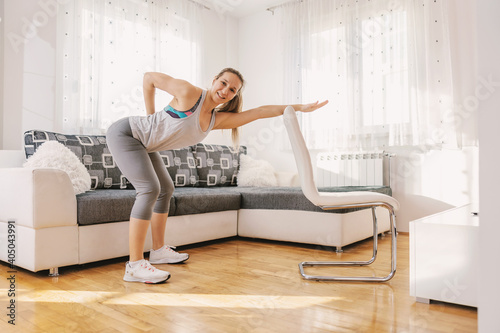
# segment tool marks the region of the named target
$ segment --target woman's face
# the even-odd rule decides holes
[[[218,78],[213,80],[212,87],[213,100],[219,104],[222,104],[227,102],[234,98],[234,97],[241,88],[242,84],[240,80],[237,75],[229,72],[225,72]]]

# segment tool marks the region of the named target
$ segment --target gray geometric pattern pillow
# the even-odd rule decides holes
[[[245,146],[241,146],[237,151],[232,146],[203,144],[199,144],[175,150],[160,151],[160,155],[176,187],[187,187],[236,186],[239,167],[239,154],[246,154],[247,150]],[[134,189],[132,185],[117,167],[107,145],[105,135],[69,135],[39,130],[31,130],[24,133],[26,159],[30,157],[40,145],[49,140],[57,141],[73,151],[87,169],[91,177],[91,189]]]
[[[239,154],[246,154],[246,146],[241,146],[236,151],[232,146],[222,145],[214,145],[200,143],[193,147],[198,169],[199,182],[198,187],[225,186],[237,186],[237,176],[239,168]]]
[[[80,160],[89,172],[91,179],[91,189],[111,188],[120,189],[132,189],[133,187],[116,165],[112,156],[107,146],[105,135],[68,135],[39,130],[32,130],[24,132],[25,153],[27,158],[34,154],[37,148],[45,142],[51,140],[56,141],[64,145],[72,151]]]
[[[174,184],[177,187],[190,187],[198,185],[198,171],[196,165],[196,161],[190,146],[186,148],[162,151],[159,152]]]

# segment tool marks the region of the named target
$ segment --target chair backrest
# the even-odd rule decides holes
[[[309,152],[302,134],[300,128],[294,108],[290,106],[287,106],[283,114],[285,126],[286,127],[291,144],[295,159],[299,175],[302,190],[304,194],[312,203],[317,204],[319,195],[314,179],[313,169]]]
[[[396,210],[400,208],[397,200],[390,196],[380,193],[365,191],[360,191],[332,193],[319,193],[314,180],[313,171],[310,155],[300,129],[295,110],[291,106],[287,106],[284,112],[284,121],[292,147],[299,174],[302,190],[307,199],[317,206],[327,207],[358,204],[359,206],[369,204],[379,205],[381,203],[385,203],[391,206]]]

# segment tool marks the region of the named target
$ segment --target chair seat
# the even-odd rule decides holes
[[[311,202],[320,207],[331,206],[358,205],[364,205],[378,203],[384,203],[388,204],[396,210],[400,209],[399,208],[399,202],[392,197],[381,193],[359,191],[353,192],[338,193],[332,192],[318,192],[318,195],[308,198]]]

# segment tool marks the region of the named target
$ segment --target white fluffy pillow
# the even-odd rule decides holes
[[[277,186],[278,184],[277,180],[274,173],[274,169],[270,163],[266,161],[262,160],[256,160],[249,156],[241,153],[240,158],[240,169],[237,178],[237,182],[238,186],[261,186],[259,187],[268,186]]]
[[[79,194],[84,192],[90,190],[91,182],[90,176],[87,170],[76,155],[69,149],[62,144],[56,141],[47,141],[40,146],[35,152],[24,164],[24,167],[43,168],[55,168],[66,172],[71,180],[75,194]]]

